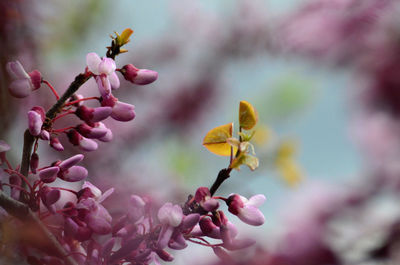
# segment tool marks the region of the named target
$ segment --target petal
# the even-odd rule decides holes
[[[196,213],[192,214],[190,214],[186,216],[184,216],[184,220],[183,218],[181,229],[184,230],[190,229],[194,227],[199,222],[200,218],[200,214]]]
[[[59,167],[63,170],[67,169],[75,165],[81,161],[83,160],[84,156],[83,154],[78,154],[76,155],[71,157],[65,160],[59,164]]]
[[[14,79],[28,79],[30,78],[26,71],[25,71],[23,67],[19,61],[14,61],[16,62],[8,62],[6,66],[7,71],[13,78]]]
[[[60,190],[56,189],[52,189],[46,194],[45,199],[47,207],[48,206],[53,204],[57,202],[60,198]]]
[[[98,88],[100,93],[103,98],[106,97],[111,94],[111,85],[109,80],[107,76],[104,75],[96,77],[97,85],[98,83]]]
[[[82,184],[82,189],[89,188],[92,193],[96,199],[100,198],[102,194],[101,190],[94,185],[90,182],[88,181],[84,181],[83,186]]]
[[[157,243],[157,247],[160,249],[164,249],[167,245],[171,237],[174,230],[174,227],[172,227],[168,225],[164,225],[160,233]]]
[[[44,169],[39,172],[39,176],[42,181],[46,183],[49,183],[54,181],[55,180],[58,173],[60,169],[58,169],[60,168],[56,166],[54,167],[49,167]]]
[[[62,179],[69,182],[73,182],[80,181],[86,178],[88,174],[88,172],[86,169],[86,168],[79,166],[73,166],[66,171],[62,173]]]
[[[170,241],[168,245],[171,249],[179,250],[183,249],[187,247],[187,244],[185,239],[181,233],[179,231],[178,233],[174,233],[171,243]]]
[[[29,111],[28,114],[28,124],[29,132],[34,136],[38,136],[41,132],[41,128],[43,124],[42,118],[41,118],[40,114],[35,111]]]
[[[97,54],[92,52],[93,53],[88,53],[86,57],[86,63],[89,69],[93,74],[98,75],[100,74],[99,69],[99,64],[100,64],[102,60],[101,59]]]
[[[137,73],[136,78],[135,76],[133,84],[134,83],[138,85],[145,85],[149,84],[153,82],[158,79],[158,74],[156,71],[144,69],[140,69]]]
[[[110,58],[103,58],[100,63],[98,69],[100,73],[100,74],[104,74],[109,75],[113,72],[115,71],[116,67],[114,60]]]
[[[93,115],[91,119],[92,122],[98,122],[105,119],[110,116],[110,115],[112,112],[112,108],[110,107],[96,107],[98,108],[94,108],[92,114]]]
[[[19,79],[13,81],[8,88],[11,95],[18,98],[23,98],[28,96],[32,90],[32,84],[29,79]]]
[[[83,137],[82,138],[79,143],[80,148],[85,151],[92,151],[97,150],[98,146],[98,145],[94,140]]]
[[[109,78],[112,89],[115,89],[119,88],[120,84],[120,81],[116,73],[114,72],[112,72],[109,76]]]
[[[251,206],[257,207],[257,208],[263,204],[265,202],[266,198],[263,194],[259,194],[252,196],[248,201],[246,204],[246,205]]]
[[[129,121],[135,118],[136,114],[134,105],[131,105],[123,102],[117,101],[113,108],[113,110],[111,116],[114,119],[118,121],[122,121],[124,122]]]
[[[114,192],[114,188],[111,188],[109,189],[102,194],[98,200],[99,203],[101,203],[106,199]]]
[[[260,226],[261,225],[265,222],[265,218],[262,213],[259,209],[253,206],[244,206],[246,207],[242,208],[240,212],[237,216],[244,222],[250,225],[256,226]]]

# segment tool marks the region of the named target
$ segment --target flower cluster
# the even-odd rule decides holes
[[[31,233],[36,237],[45,237],[40,242],[32,243],[32,238],[19,241],[29,264],[39,265],[68,264],[142,264],[159,263],[159,259],[172,262],[173,257],[166,249],[180,250],[186,248],[189,242],[211,247],[218,256],[227,255],[226,250],[236,250],[251,246],[255,241],[248,239],[238,239],[236,227],[219,207],[221,201],[225,202],[230,212],[244,222],[250,225],[258,226],[264,223],[264,215],[257,209],[265,200],[264,195],[256,195],[248,199],[235,193],[226,197],[214,196],[218,188],[229,176],[230,170],[239,168],[241,164],[248,164],[254,171],[259,161],[248,153],[254,153],[252,145],[248,142],[252,136],[240,132],[239,140],[232,138],[232,133],[226,135],[224,148],[228,148],[231,154],[230,168],[221,170],[216,181],[210,190],[205,187],[198,188],[194,196],[190,195],[183,205],[164,203],[161,207],[149,198],[132,195],[124,213],[116,217],[102,203],[113,193],[114,187],[104,192],[86,180],[89,171],[79,164],[84,158],[84,154],[77,154],[65,159],[56,160],[49,164],[42,165],[38,152],[41,141],[45,141],[55,150],[60,152],[65,149],[60,140],[60,135],[65,134],[70,143],[84,151],[95,151],[98,147],[97,141],[108,142],[113,138],[112,131],[102,122],[109,117],[118,121],[127,122],[135,118],[136,113],[133,105],[119,101],[111,92],[121,86],[117,71],[132,84],[145,85],[154,82],[157,78],[157,72],[145,69],[139,69],[130,64],[117,68],[114,56],[127,51],[120,48],[128,42],[133,30],[127,29],[120,34],[116,34],[107,52],[107,56],[102,58],[95,53],[89,53],[86,57],[87,66],[84,72],[78,75],[61,97],[49,82],[42,78],[42,74],[36,70],[27,74],[18,61],[8,63],[7,70],[13,80],[9,87],[11,94],[20,98],[25,97],[45,83],[51,89],[57,101],[52,107],[46,110],[41,106],[35,106],[27,112],[28,121],[24,141],[24,154],[20,165],[14,167],[7,159],[6,153],[11,147],[6,143],[0,140],[0,198],[0,204],[9,214],[21,219],[22,223],[17,225],[24,225],[26,213],[29,217],[29,228],[33,223],[38,229]],[[248,102],[241,102],[239,116],[241,129],[250,130],[255,124],[257,119],[254,108]],[[77,92],[81,85],[93,77],[98,87],[99,95],[84,97]],[[67,115],[75,115],[81,122],[60,129],[56,129],[56,122]],[[62,184],[68,182],[83,182],[79,191]],[[95,100],[100,104],[96,107],[90,107],[84,104],[87,100]],[[220,243],[209,243],[210,238],[220,240]],[[232,155],[233,150],[237,151],[236,156]],[[209,145],[216,144],[208,140]]]

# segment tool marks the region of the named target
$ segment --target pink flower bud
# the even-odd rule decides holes
[[[75,129],[72,129],[68,131],[67,134],[69,140],[73,145],[78,146],[84,151],[93,151],[97,149],[98,145],[96,142],[90,139],[84,137],[78,133]]]
[[[244,197],[234,194],[229,197],[227,202],[228,210],[232,213],[236,215],[244,222],[250,225],[258,226],[263,224],[265,221],[265,219],[258,207],[264,203],[265,199],[264,195],[260,194],[253,196],[248,200]]]
[[[92,127],[88,125],[85,123],[84,123],[77,126],[76,129],[81,135],[88,138],[97,139],[104,137],[108,132],[108,129],[106,128],[96,127]]]
[[[69,182],[73,182],[80,181],[86,178],[88,174],[88,172],[85,167],[79,166],[73,166],[69,168],[60,172],[58,175],[60,178],[64,180]]]
[[[57,202],[60,198],[60,190],[56,189],[53,189],[47,186],[45,186],[40,189],[40,197],[43,203],[48,209],[49,211],[53,213],[55,212],[55,208],[53,204]]]
[[[43,122],[40,114],[35,111],[29,111],[28,114],[28,124],[29,132],[34,136],[39,136],[41,132],[41,128],[43,124]]]
[[[36,170],[38,166],[39,162],[39,157],[37,153],[35,152],[36,153],[32,153],[30,161],[30,168],[33,174],[36,174]]]
[[[97,123],[96,122],[96,127],[103,130],[106,130],[106,134],[102,137],[97,139],[103,142],[109,142],[113,139],[113,135],[112,131],[108,128],[101,122]]]
[[[181,223],[183,218],[183,214],[182,209],[179,205],[172,205],[174,204],[167,202],[169,203],[166,203],[159,209],[158,214],[158,218],[162,224],[165,224],[170,226],[175,227],[179,226]]]
[[[79,144],[80,148],[84,151],[92,151],[97,150],[98,146],[98,145],[94,140],[83,137],[82,138]]]
[[[112,110],[111,117],[116,120],[124,122],[129,121],[134,119],[136,115],[135,110],[134,112],[135,108],[134,105],[132,105],[118,101],[117,101],[114,106]]]
[[[58,165],[59,166],[61,170],[65,170],[75,165],[81,161],[83,160],[84,156],[83,154],[78,154],[65,160]]]
[[[155,81],[158,77],[158,73],[154,71],[145,69],[139,69],[132,65],[133,64],[127,64],[129,65],[125,65],[122,69],[121,72],[126,80],[138,85],[146,85],[151,83]]]
[[[50,140],[50,133],[48,131],[44,130],[42,130],[39,136],[40,138],[41,139],[46,141]]]
[[[42,169],[39,173],[39,176],[41,180],[45,183],[49,183],[54,182],[60,169],[58,166],[52,166],[54,167],[50,167]]]
[[[63,145],[61,143],[57,137],[51,137],[50,140],[50,146],[56,150],[59,151],[63,151],[64,149]]]
[[[101,102],[101,106],[103,106],[114,107],[114,106],[118,100],[117,98],[116,98],[111,94],[103,97],[102,96]]]
[[[87,122],[98,122],[105,119],[110,115],[112,111],[112,107],[106,107],[90,108],[83,105],[79,107],[78,107],[75,113],[79,118]]]
[[[199,221],[200,219],[200,214],[194,213],[196,214],[190,214],[184,217],[183,221],[182,222],[182,230],[192,229]]]
[[[9,90],[12,95],[18,98],[22,98],[28,96],[30,93],[32,91],[39,88],[41,83],[41,76],[40,72],[36,70],[32,72],[28,75],[18,60],[14,62],[7,63],[6,67],[7,71],[13,80],[9,87]]]
[[[215,238],[220,238],[220,232],[218,227],[214,224],[210,218],[202,218],[199,223],[200,228],[203,234],[210,237]]]

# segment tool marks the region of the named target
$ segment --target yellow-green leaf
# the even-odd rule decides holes
[[[117,33],[117,41],[120,46],[122,46],[129,42],[130,40],[130,36],[132,35],[133,31],[132,29],[128,28],[124,30],[121,34],[122,35],[118,35]]]
[[[232,162],[230,166],[230,167],[234,169],[239,170],[241,165],[247,165],[253,172],[259,165],[259,161],[257,157],[243,153],[239,153],[239,154]]]
[[[240,127],[246,130],[250,130],[251,129],[256,125],[258,118],[258,117],[257,113],[255,109],[249,102],[245,101],[241,101],[240,103],[239,110],[239,123]]]
[[[232,137],[233,127],[233,123],[228,123],[228,124],[220,126],[217,127],[209,131],[206,135],[203,141],[203,145],[211,152],[217,155],[226,156],[230,156],[231,154],[231,146],[227,141],[227,139]],[[234,154],[238,148],[234,148]]]

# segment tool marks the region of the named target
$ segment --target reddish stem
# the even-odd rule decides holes
[[[15,174],[19,176],[28,186],[29,187],[31,192],[33,192],[33,188],[25,176],[17,171],[13,170],[8,170],[6,169],[5,171],[10,174]]]
[[[58,187],[56,188],[55,189],[67,191],[72,193],[76,195],[79,193],[75,191],[70,189],[59,187]]]
[[[82,101],[93,100],[100,100],[100,98],[98,97],[87,97],[89,98],[84,98],[69,102],[64,105],[65,106],[69,106],[73,105]]]
[[[10,163],[7,159],[7,158],[4,157],[4,161],[6,162],[8,169],[12,170],[12,167]]]
[[[67,127],[60,129],[52,130],[52,132],[59,133],[61,133],[71,129],[75,128],[75,126],[69,126],[71,127]]]
[[[71,114],[75,113],[75,111],[71,110],[68,111],[57,116],[53,119],[53,122],[56,120],[68,115]]]
[[[53,87],[49,82],[43,79],[42,82],[43,83],[45,83],[51,90],[55,96],[57,100],[59,100],[59,96],[58,94]]]

